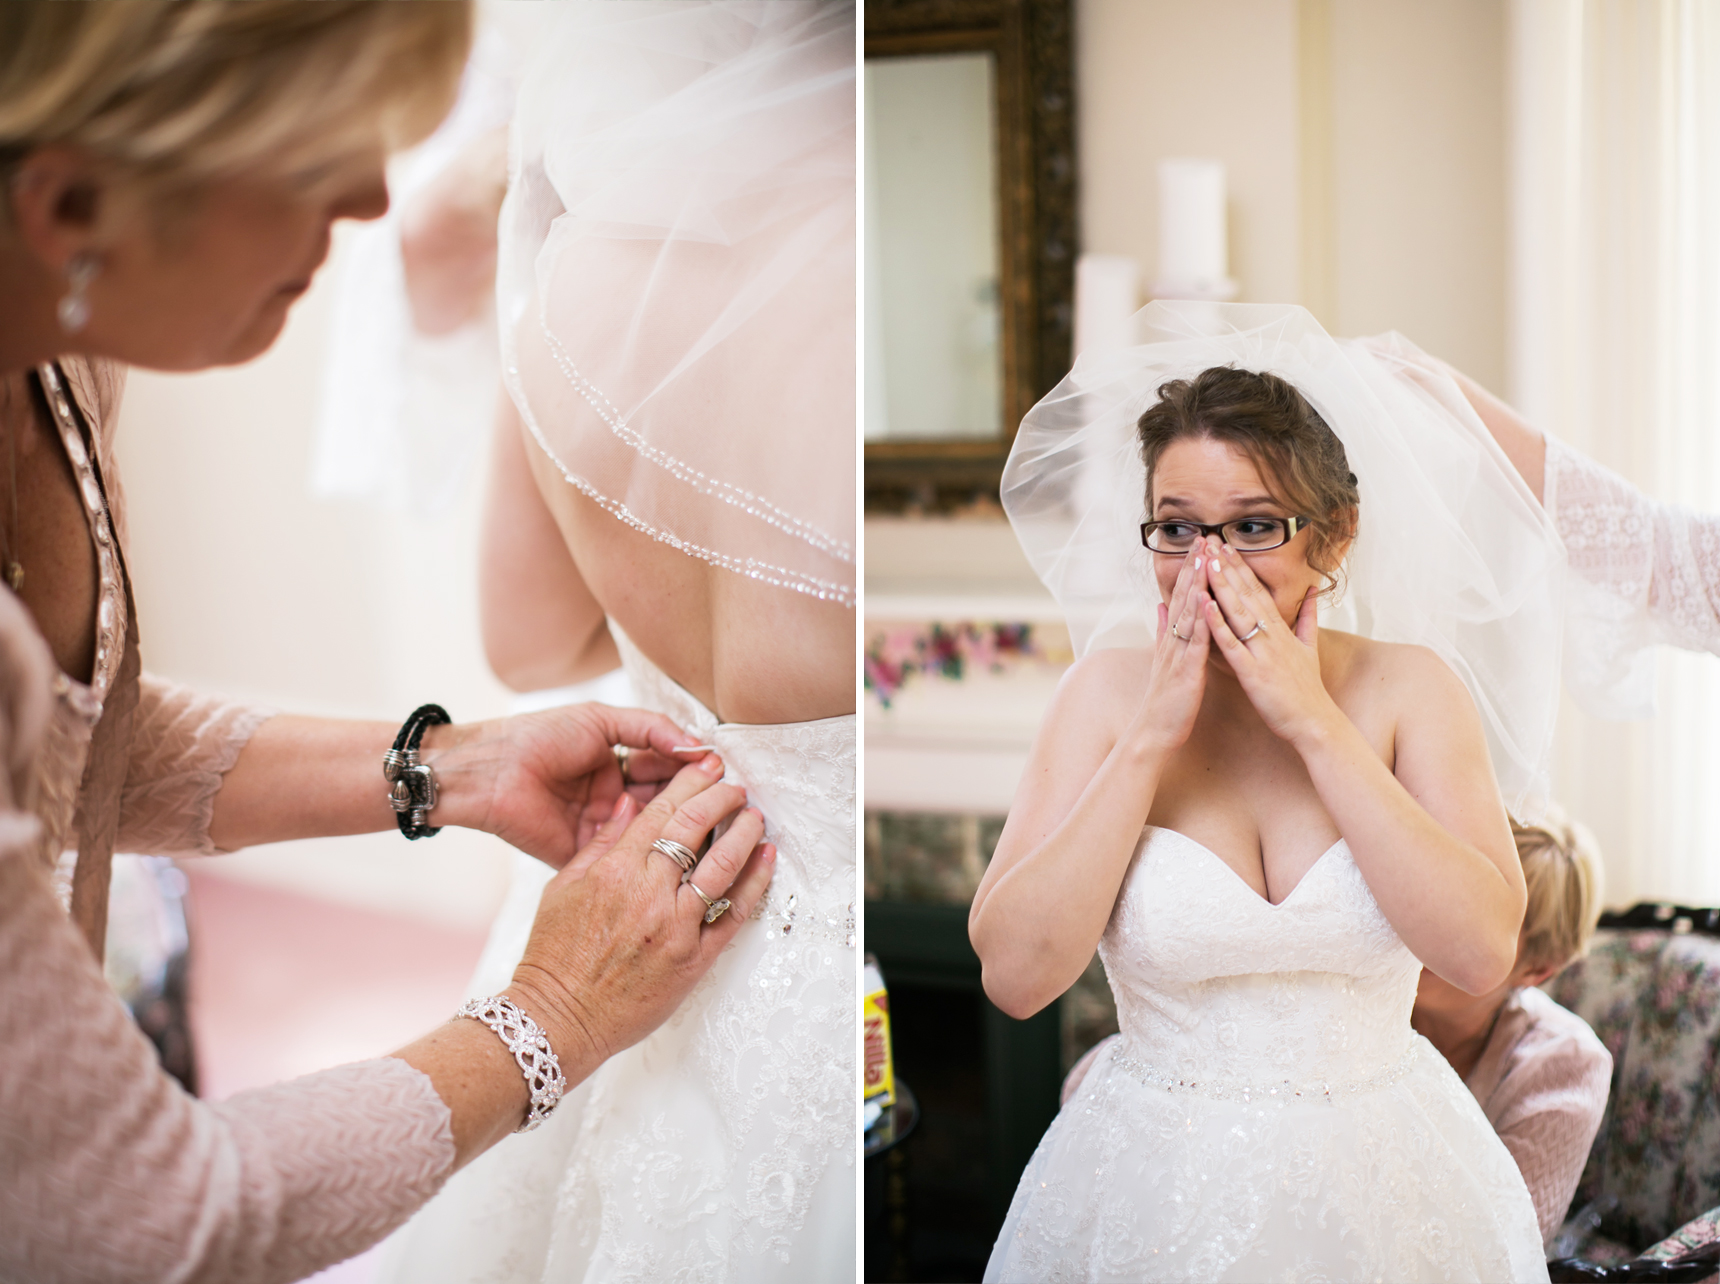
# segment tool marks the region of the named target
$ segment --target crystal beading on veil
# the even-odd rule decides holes
[[[548,27],[516,108],[509,191],[500,222],[498,304],[506,383],[531,435],[570,485],[618,520],[687,555],[784,592],[855,607],[855,16],[852,4],[771,0],[628,2],[543,6]],[[856,1257],[856,717],[755,725],[723,722],[613,629],[637,698],[712,746],[762,815],[779,856],[768,898],[668,1023],[572,1089],[542,1129],[505,1140],[458,1174],[389,1247],[385,1278],[404,1282],[679,1281],[779,1284],[852,1279]],[[520,894],[499,915],[473,991],[492,992],[517,962],[537,897]]]
[[[502,213],[498,295],[507,382],[527,426],[570,483],[622,520],[693,556],[764,582],[853,606],[855,599],[855,490],[852,458],[831,460],[830,443],[854,435],[855,159],[854,10],[850,3],[571,4],[521,91],[512,146],[510,192]]]
[[[1535,820],[1546,800],[1558,695],[1565,559],[1558,533],[1453,382],[1405,338],[1393,333],[1370,340],[1335,341],[1299,306],[1173,302],[1149,304],[1135,319],[1140,346],[1080,358],[1071,374],[1024,418],[1003,476],[1002,500],[1029,560],[1067,614],[1077,655],[1095,647],[1151,645],[1158,592],[1136,529],[1145,518],[1145,478],[1134,423],[1158,398],[1159,385],[1219,365],[1279,375],[1298,388],[1342,442],[1360,490],[1360,525],[1346,565],[1346,590],[1335,608],[1322,607],[1321,624],[1380,640],[1425,645],[1445,659],[1464,681],[1483,716],[1493,765],[1508,807],[1518,819]]]

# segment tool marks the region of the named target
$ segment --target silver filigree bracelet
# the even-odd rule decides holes
[[[455,1014],[456,1018],[471,1018],[488,1026],[502,1041],[514,1058],[524,1076],[531,1095],[531,1105],[525,1120],[516,1132],[531,1132],[550,1116],[561,1100],[566,1084],[559,1062],[543,1030],[508,998],[500,995],[468,1002]]]

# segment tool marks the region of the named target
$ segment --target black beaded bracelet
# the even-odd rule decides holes
[[[390,785],[390,799],[401,833],[410,840],[437,835],[440,828],[428,824],[428,815],[438,800],[437,782],[430,766],[418,762],[418,751],[425,732],[430,726],[451,724],[451,718],[441,706],[432,703],[424,705],[413,711],[400,730],[391,749],[384,755],[383,776]]]

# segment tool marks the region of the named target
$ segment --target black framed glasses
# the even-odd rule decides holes
[[[1226,523],[1210,525],[1181,520],[1148,521],[1140,525],[1142,543],[1151,552],[1166,554],[1186,554],[1203,536],[1214,535],[1239,552],[1259,552],[1277,548],[1289,542],[1309,521],[1304,517],[1244,517]]]

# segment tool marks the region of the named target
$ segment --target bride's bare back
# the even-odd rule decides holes
[[[555,463],[526,435],[505,395],[499,412],[483,558],[483,616],[487,652],[500,677],[518,689],[559,685],[596,676],[618,662],[604,620],[611,617],[649,659],[726,722],[795,723],[855,712],[855,613],[845,606],[767,585],[689,556],[617,520],[564,479]]]

